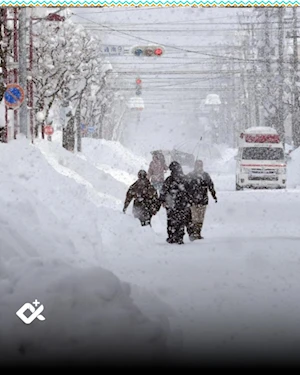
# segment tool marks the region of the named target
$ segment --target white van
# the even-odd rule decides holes
[[[241,132],[238,150],[236,168],[236,190],[241,190],[244,188],[286,188],[286,159],[283,145],[276,130],[270,127],[253,127]]]

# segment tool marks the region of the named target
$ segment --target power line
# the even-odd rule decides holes
[[[113,23],[101,23],[101,25],[109,27],[112,27],[116,25],[119,26],[123,26],[127,25],[131,26],[131,27],[135,25],[139,26],[150,25],[168,25],[166,26],[173,25],[193,25],[191,26],[200,25],[250,25],[254,24],[255,25],[265,25],[265,22],[259,22],[255,20],[247,22],[215,22],[217,23],[212,22],[208,22],[206,23],[201,20],[193,22],[188,21],[186,22],[183,21],[181,23],[180,21],[176,22],[157,22],[153,23],[153,22],[149,23],[141,21],[142,22],[137,23],[131,22],[133,23],[125,23],[121,22]],[[268,24],[277,24],[280,22],[278,21],[269,21]],[[290,21],[286,21],[282,23],[290,26]],[[80,23],[83,25],[89,25],[89,23]]]
[[[122,12],[122,13],[130,11],[142,11],[161,10],[172,9],[173,11],[175,7],[150,7],[152,8],[144,7],[136,7],[132,9],[126,9],[118,10],[120,9],[115,10],[112,8],[108,9],[110,10],[106,12],[102,11],[96,12],[98,11],[92,11],[90,12],[84,11],[85,14],[90,14],[88,13],[95,14],[113,14],[118,12]],[[228,16],[212,17],[210,16],[207,18],[212,19],[228,19]],[[76,15],[77,17],[77,14],[73,14]],[[105,9],[104,7],[103,10]]]
[[[179,32],[183,33],[194,32],[218,32],[223,31],[232,33],[235,32],[240,32],[242,31],[249,32],[249,28],[222,28],[200,29],[178,29],[180,28],[172,29],[145,29],[147,28],[139,29],[134,28],[130,29],[125,28],[123,29],[115,29],[115,31],[122,32],[126,31],[129,32],[138,32],[142,33],[159,32],[159,33],[164,32]],[[85,26],[86,29],[90,29],[95,30],[102,32],[109,32],[106,27],[110,27],[108,26],[104,27],[104,24],[100,27],[89,25],[90,26]],[[260,28],[256,27],[255,31],[264,31],[264,27]],[[276,28],[271,29],[274,31],[280,30],[280,27]],[[298,30],[300,27],[299,25]]]
[[[245,62],[260,62],[265,63],[270,62],[266,60],[254,59],[247,59],[247,60],[242,58],[225,56],[219,55],[210,54],[202,52],[190,50],[166,44],[139,37],[131,34],[108,27],[106,28],[110,30],[130,37],[136,39],[141,40],[148,43],[159,44],[163,45],[164,47],[168,47],[182,51],[190,53],[193,53],[205,56],[213,57],[217,58],[233,60]],[[77,17],[87,20],[98,25],[100,25],[100,24],[94,21],[86,19],[87,18],[77,15]]]

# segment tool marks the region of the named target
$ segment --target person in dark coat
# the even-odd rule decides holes
[[[6,141],[6,128],[0,125],[0,142],[1,142],[5,143]]]
[[[189,222],[188,216],[189,214],[189,198],[187,190],[187,182],[181,166],[177,161],[173,161],[169,167],[171,174],[164,182],[160,195],[160,200],[162,204],[166,209],[167,215],[167,231],[168,235],[167,242],[171,243],[184,244],[183,239],[185,232],[185,227]]]
[[[63,147],[67,149],[69,151],[74,152],[75,146],[75,134],[74,125],[75,123],[74,116],[72,116],[72,111],[68,112],[66,116],[69,118],[67,124],[65,128],[63,128]]]
[[[190,209],[191,213],[189,219],[190,217],[189,230],[189,237],[191,241],[198,239],[203,239],[201,233],[207,207],[209,201],[208,196],[208,189],[210,193],[217,204],[217,198],[216,193],[214,188],[214,184],[209,174],[203,170],[203,164],[202,160],[195,160],[194,171],[187,175],[188,183],[188,191],[191,205]]]
[[[133,184],[129,188],[127,192],[126,197],[124,204],[123,212],[125,213],[128,207],[132,200],[134,200],[133,205],[133,213],[134,217],[139,219],[142,226],[151,225],[151,220],[152,216],[156,214],[159,210],[161,205],[158,196],[157,192],[150,182],[147,176],[147,172],[141,169],[138,173],[138,180]]]
[[[165,159],[163,154],[158,152],[154,152],[153,155],[153,159],[150,164],[148,172],[148,177],[150,181],[157,191],[160,192],[163,184],[164,182],[164,173],[167,172],[168,168],[166,164]]]

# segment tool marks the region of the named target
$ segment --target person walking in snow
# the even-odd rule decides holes
[[[189,226],[189,237],[191,241],[198,239],[203,239],[201,233],[207,207],[209,201],[208,196],[208,189],[210,193],[217,204],[217,198],[216,193],[214,188],[214,184],[209,174],[203,170],[203,164],[202,160],[196,160],[194,166],[194,170],[187,175],[188,183],[188,191],[191,205],[190,210],[191,212]]]
[[[166,209],[167,215],[167,231],[168,235],[167,242],[170,243],[184,244],[183,239],[185,232],[185,226],[187,226],[189,222],[189,198],[187,190],[187,181],[181,166],[177,161],[172,161],[169,167],[171,174],[165,181],[163,184],[160,195],[160,200],[162,204]]]
[[[6,141],[6,129],[5,127],[0,125],[0,142],[1,142],[5,143]]]
[[[166,164],[165,159],[163,154],[159,152],[154,152],[153,154],[153,158],[150,164],[148,172],[148,177],[150,181],[154,187],[158,192],[160,192],[163,184],[164,182],[164,173],[168,171],[168,168]]]
[[[138,173],[138,180],[133,184],[129,188],[127,192],[126,197],[124,204],[123,212],[125,213],[128,207],[132,200],[134,200],[133,205],[133,213],[134,217],[139,219],[142,226],[151,225],[151,220],[152,216],[158,212],[160,208],[160,203],[157,192],[150,182],[147,176],[147,172],[141,169]]]

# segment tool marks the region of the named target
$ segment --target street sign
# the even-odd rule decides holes
[[[91,133],[95,131],[95,127],[93,126],[88,126],[87,130],[89,130],[87,131]]]
[[[6,90],[4,94],[4,99],[5,105],[9,108],[16,108],[20,106],[24,100],[25,96],[23,88],[20,85],[16,84],[8,84],[6,88]]]
[[[50,125],[48,125],[44,127],[44,133],[49,136],[50,134],[51,136],[54,132],[54,130],[52,126]]]
[[[103,45],[100,50],[102,54],[112,56],[124,55],[124,47],[119,45]]]

